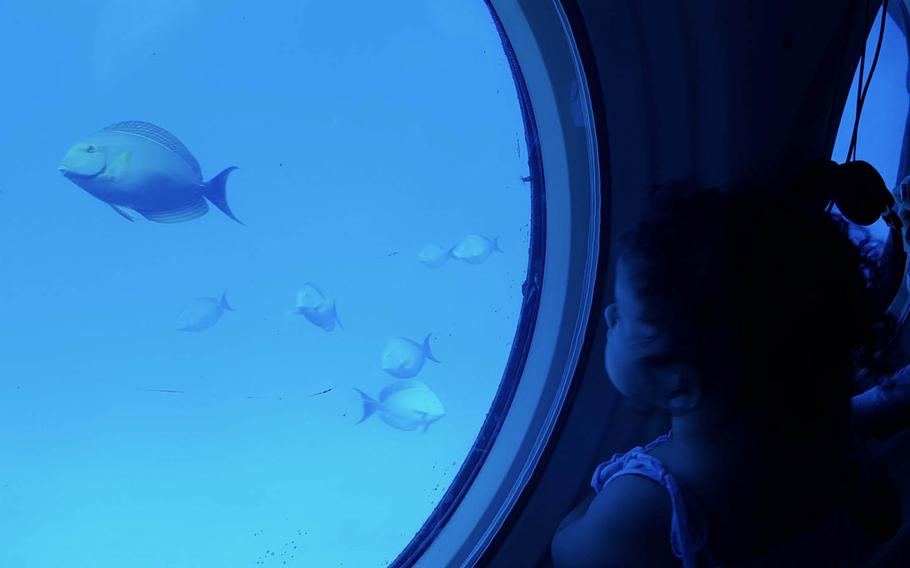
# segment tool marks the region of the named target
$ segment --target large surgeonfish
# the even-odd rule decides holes
[[[228,176],[236,167],[227,168],[207,182],[204,181],[199,163],[184,145],[172,134],[157,126],[145,122],[129,121],[115,124],[87,137],[69,150],[58,169],[69,179],[93,196],[110,205],[118,213],[132,222],[129,210],[137,212],[148,220],[163,223],[178,223],[198,218],[208,211],[207,199],[236,222],[241,223],[230,209],[226,200],[225,187]]]
[[[228,303],[226,297],[226,293],[223,293],[220,298],[208,297],[197,298],[188,305],[186,307],[179,317],[178,331],[200,332],[214,325],[218,322],[225,311],[233,311],[233,309]]]
[[[421,344],[407,338],[401,337],[392,338],[388,340],[381,354],[381,369],[393,377],[404,379],[409,379],[417,375],[424,365],[427,359],[439,363],[431,351],[429,342],[432,334],[428,334]]]
[[[378,401],[374,399],[362,391],[355,388],[362,398],[363,406],[363,416],[358,423],[362,422],[374,413],[378,413],[380,418],[389,425],[400,430],[411,431],[419,428],[426,432],[430,424],[438,420],[446,414],[441,402],[435,393],[422,381],[413,380],[398,381],[384,388],[380,393]]]

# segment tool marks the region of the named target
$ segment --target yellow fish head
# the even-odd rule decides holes
[[[58,169],[64,176],[69,178],[78,177],[93,177],[103,172],[107,164],[107,157],[102,148],[92,144],[82,142],[74,146],[66,153]]]

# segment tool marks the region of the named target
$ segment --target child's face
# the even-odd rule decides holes
[[[650,407],[656,404],[658,396],[656,374],[670,362],[667,352],[667,338],[656,326],[645,319],[646,306],[632,286],[624,263],[620,260],[617,270],[615,285],[615,302],[606,308],[605,315],[608,326],[608,334],[605,356],[606,369],[609,377],[618,391],[633,402]]]

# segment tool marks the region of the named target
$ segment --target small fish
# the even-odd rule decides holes
[[[418,259],[421,263],[430,268],[436,268],[442,266],[451,257],[452,248],[446,249],[436,244],[431,243],[424,246],[418,253]]]
[[[440,363],[431,352],[429,341],[432,334],[428,334],[421,345],[409,339],[402,337],[393,338],[388,340],[381,356],[381,369],[393,377],[404,379],[410,379],[418,374],[427,360]]]
[[[297,297],[297,305],[293,313],[298,315],[302,315],[309,321],[325,331],[333,331],[336,326],[340,329],[345,329],[338,317],[335,300],[329,300],[315,284],[307,282],[299,289]]]
[[[387,424],[399,430],[412,431],[419,428],[426,432],[430,424],[440,419],[446,414],[441,402],[435,393],[425,384],[416,380],[406,380],[396,382],[384,388],[380,393],[378,401],[374,399],[359,389],[354,388],[361,396],[363,404],[363,416],[358,424],[363,422],[370,416],[375,413]]]
[[[325,394],[332,391],[333,389],[334,388],[329,388],[322,391],[310,395],[311,397],[320,395]]]
[[[203,179],[201,168],[197,160],[173,134],[153,124],[137,121],[115,123],[85,138],[70,149],[64,157],[58,169],[67,178],[90,194],[111,206],[119,214],[132,222],[131,210],[151,221],[162,223],[178,223],[198,218],[207,213],[209,201],[236,222],[242,224],[228,206],[225,189],[228,176],[236,167],[228,167],[206,183]]]
[[[166,389],[138,389],[147,392],[153,392],[173,394],[184,394],[187,392],[182,390]]]
[[[529,176],[520,176],[521,181],[524,183],[530,183],[532,179],[532,176],[528,175]]]
[[[183,331],[200,332],[212,326],[219,321],[224,311],[233,311],[233,308],[227,303],[226,292],[222,294],[220,299],[212,297],[206,297],[198,298],[191,302],[184,310],[179,318],[179,325],[178,330]]]
[[[478,235],[467,235],[452,251],[453,257],[474,265],[480,264],[487,260],[493,252],[503,252],[499,245],[499,237],[492,239]]]

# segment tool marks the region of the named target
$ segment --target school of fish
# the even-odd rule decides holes
[[[82,139],[67,151],[58,168],[64,177],[129,221],[133,221],[137,215],[156,223],[183,223],[207,214],[210,203],[235,222],[243,224],[228,206],[226,187],[229,175],[238,167],[228,166],[206,182],[197,159],[177,137],[157,125],[140,121],[126,121],[113,124]],[[357,388],[363,403],[363,416],[358,424],[375,414],[388,425],[399,430],[426,432],[431,425],[445,415],[443,404],[426,383],[415,379],[428,361],[440,364],[430,349],[430,333],[419,342],[401,336],[389,338],[380,354],[380,369],[397,380],[381,390],[376,399]],[[449,248],[427,243],[417,254],[417,261],[429,268],[440,268],[451,258],[474,265],[485,263],[494,252],[502,253],[498,239],[471,233]],[[325,332],[345,329],[339,318],[335,299],[327,297],[315,283],[307,282],[300,286],[292,314],[301,316]],[[218,323],[226,312],[234,311],[224,290],[219,297],[199,297],[188,303],[177,318],[177,331],[202,333]]]

